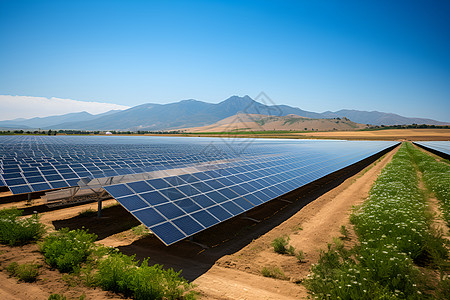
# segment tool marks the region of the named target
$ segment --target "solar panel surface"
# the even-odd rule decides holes
[[[420,142],[414,142],[415,144],[422,145],[426,147],[430,148],[443,153],[450,155],[450,141],[422,141]]]
[[[55,189],[77,185],[81,178],[96,178],[145,173],[146,179],[105,186],[104,189],[153,232],[160,240],[169,245],[278,197],[333,172],[357,162],[396,144],[395,142],[373,141],[333,141],[245,139],[231,140],[216,138],[150,137],[75,137],[16,136],[12,137],[0,137],[1,177],[14,194]]]

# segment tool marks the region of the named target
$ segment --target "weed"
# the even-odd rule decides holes
[[[45,226],[39,222],[39,216],[35,214],[29,217],[21,217],[24,210],[13,209],[4,209],[0,210],[0,243],[5,244],[12,246],[21,245],[36,241],[45,233]]]
[[[12,275],[25,282],[35,282],[39,273],[39,265],[37,264],[32,263],[18,264],[17,262],[13,262],[7,267],[7,271]]]
[[[287,280],[289,279],[280,268],[276,267],[272,267],[268,266],[270,267],[263,267],[263,270],[262,268],[261,272],[264,277],[276,278],[275,279]]]
[[[302,250],[299,250],[295,255],[295,256],[299,263],[300,262],[302,263],[305,262],[305,256]]]

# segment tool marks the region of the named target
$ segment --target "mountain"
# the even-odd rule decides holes
[[[248,96],[241,97],[233,96],[217,104],[209,103],[191,99],[167,104],[144,104],[121,111],[113,111],[99,115],[92,115],[84,112],[51,117],[4,121],[0,122],[0,126],[8,127],[20,125],[37,128],[48,129],[104,130],[156,131],[161,130],[172,130],[185,128],[200,127],[214,124],[222,120],[240,114],[246,114],[279,117],[291,115],[313,119],[347,118],[356,123],[378,125],[413,124],[423,124],[448,125],[446,123],[428,119],[414,118],[408,118],[394,114],[372,111],[342,110],[335,112],[328,111],[323,113],[316,113],[285,105],[267,105],[255,101]]]
[[[322,114],[324,118],[329,118],[346,117],[355,122],[359,123],[375,125],[400,125],[417,124],[440,125],[448,125],[448,123],[438,121],[430,119],[420,118],[410,118],[391,113],[385,113],[376,111],[372,111],[344,110],[338,110],[340,111],[332,112],[328,111],[323,113]]]
[[[209,125],[231,116],[241,113],[283,116],[290,114],[308,117],[321,118],[321,114],[304,111],[300,109],[284,105],[275,105],[269,106],[255,101],[248,96],[241,97],[233,96],[217,104],[208,103],[192,99],[163,105],[150,103],[137,106],[117,113],[112,116],[105,116],[82,122],[65,122],[58,125],[58,129],[101,130],[145,130],[149,131],[166,130],[171,130],[190,127],[199,127]]]
[[[71,113],[62,115],[45,117],[37,117],[29,119],[20,118],[11,120],[0,121],[0,127],[14,128],[27,129],[37,128],[48,129],[54,129],[55,125],[59,126],[59,124],[67,122],[82,122],[95,119],[96,118],[104,116],[111,115],[120,111],[121,110],[112,110],[107,112],[99,114],[93,115],[85,111],[76,113]],[[61,129],[58,126],[57,129]]]

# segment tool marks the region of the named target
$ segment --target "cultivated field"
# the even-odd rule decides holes
[[[98,237],[96,244],[116,248],[126,255],[136,255],[136,259],[149,259],[149,266],[156,263],[182,271],[181,275],[193,283],[199,299],[303,299],[309,295],[305,285],[319,296],[334,298],[338,296],[366,299],[367,285],[372,287],[371,293],[392,298],[405,296],[440,298],[449,290],[448,249],[445,245],[448,241],[448,162],[427,154],[410,144],[399,147],[374,161],[352,167],[301,188],[293,199],[272,201],[249,212],[246,218],[234,218],[198,234],[194,244],[186,240],[167,248],[149,233],[124,209],[113,200],[105,200],[102,218],[96,218],[96,203],[50,209],[46,208],[38,197],[30,204],[16,199],[7,192],[0,194],[0,209],[15,206],[24,210],[24,214],[30,216],[35,211],[39,212],[41,222],[51,231],[63,228],[76,229],[87,229]],[[48,299],[50,294],[57,293],[73,299],[120,299],[126,297],[123,293],[107,292],[98,287],[94,289],[95,270],[75,269],[73,273],[60,273],[57,262],[50,268],[36,243],[19,246],[0,245],[0,299]],[[11,275],[11,265],[14,261],[18,264],[33,263],[38,266],[37,281],[30,283],[24,282]],[[367,266],[362,258],[377,250],[382,254],[373,266],[381,271],[364,273]],[[407,275],[410,279],[397,282],[391,278],[394,273],[385,276],[392,284],[385,284],[375,275],[385,273],[384,267],[401,276]],[[417,137],[426,135],[420,130],[402,130],[404,136]],[[387,241],[374,248],[357,246],[373,243],[373,240]],[[436,138],[440,135],[448,137],[449,131],[432,133],[426,128],[427,133]],[[395,134],[387,130],[360,133],[363,134]],[[413,244],[418,246],[416,252],[407,239],[416,239]],[[274,251],[274,239],[283,246]],[[358,287],[363,278],[369,278],[370,282]],[[334,265],[330,268],[330,258],[338,259]],[[439,228],[443,230],[442,238],[436,234]],[[444,182],[438,185],[436,178],[443,178]],[[308,277],[314,264],[314,276]],[[349,278],[340,281],[340,274]],[[371,214],[376,222],[370,223]],[[394,212],[398,212],[395,218],[391,218]],[[351,210],[355,205],[360,209]],[[405,263],[399,264],[402,257]]]
[[[366,131],[362,130],[358,131],[333,131],[311,132],[288,132],[290,131],[273,132],[269,131],[265,132],[261,131],[256,133],[248,132],[230,132],[224,133],[190,134],[190,136],[198,136],[239,137],[281,138],[321,139],[335,139],[358,140],[383,140],[406,141],[437,141],[442,140],[446,141],[450,140],[450,129],[387,129],[383,130],[376,130]]]

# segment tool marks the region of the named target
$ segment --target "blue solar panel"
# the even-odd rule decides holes
[[[450,141],[427,141],[425,142],[414,142],[414,143],[424,147],[427,148],[446,154],[448,156],[450,156]]]
[[[103,187],[166,244],[170,244],[289,192],[301,186],[363,159],[396,144],[392,142],[346,141],[254,140],[250,143],[232,143],[228,140],[213,138],[149,137],[81,137],[59,136],[55,137],[35,136],[1,136],[0,141],[0,180],[6,184],[14,194],[27,193],[76,186],[82,178],[92,178],[118,177],[147,172],[144,180],[128,179],[123,183]]]

